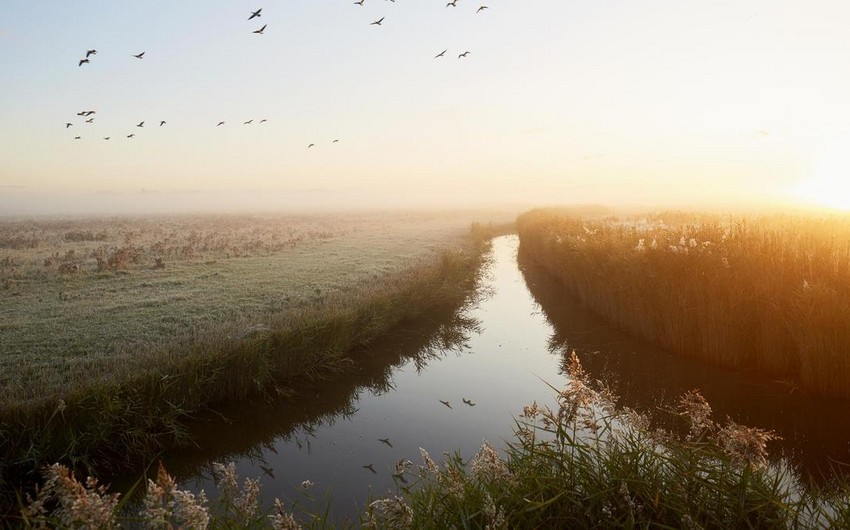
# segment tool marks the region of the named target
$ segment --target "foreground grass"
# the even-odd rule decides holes
[[[695,391],[686,393],[671,413],[683,420],[682,434],[652,428],[650,419],[615,405],[615,399],[605,387],[590,383],[574,353],[568,364],[570,379],[566,389],[556,393],[555,408],[529,404],[517,420],[514,439],[508,444],[506,457],[487,443],[469,463],[454,454],[438,465],[424,449],[420,450],[421,465],[402,459],[395,468],[399,486],[397,493],[370,502],[359,524],[364,528],[405,528],[428,529],[461,528],[817,528],[847,528],[850,523],[850,484],[836,483],[830,491],[804,489],[785,466],[768,465],[766,445],[774,436],[769,432],[728,421],[722,425],[713,422],[710,405]],[[19,521],[22,525],[106,528],[135,523],[157,528],[325,528],[335,524],[322,513],[305,512],[297,500],[276,501],[273,510],[263,513],[258,506],[259,481],[248,479],[240,486],[234,466],[215,465],[217,485],[223,496],[210,503],[201,491],[198,495],[179,490],[162,467],[156,479],[148,481],[142,505],[134,515],[120,515],[120,498],[97,486],[96,481],[78,482],[66,468],[54,465],[45,471],[47,482],[38,497],[27,499]],[[302,483],[302,493],[309,496],[312,483]]]
[[[0,482],[16,488],[43,464],[59,461],[100,473],[133,468],[147,462],[164,449],[187,443],[186,425],[198,411],[264,394],[286,395],[295,386],[327,379],[345,371],[356,359],[357,350],[402,324],[455,311],[474,290],[487,237],[478,229],[479,237],[468,239],[465,244],[441,252],[419,264],[373,280],[370,284],[324,296],[315,303],[271,316],[248,329],[225,325],[139,355],[125,368],[79,383],[64,393],[4,405],[0,415]]]
[[[568,292],[598,314],[645,339],[670,350],[726,366],[753,369],[794,381],[806,390],[826,396],[850,398],[850,266],[850,220],[843,218],[800,218],[781,216],[725,220],[709,217],[679,219],[676,226],[664,224],[662,218],[641,222],[583,218],[553,210],[535,210],[519,216],[518,227],[522,252],[558,280]]]

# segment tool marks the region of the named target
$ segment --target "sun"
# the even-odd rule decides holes
[[[838,142],[821,151],[815,156],[810,169],[808,178],[796,184],[792,191],[797,198],[811,205],[840,210],[850,211],[850,138],[846,141]]]

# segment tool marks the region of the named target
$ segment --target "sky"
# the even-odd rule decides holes
[[[0,3],[0,214],[159,204],[234,204],[355,206],[589,203],[665,206],[811,204],[850,209],[850,23],[850,3],[845,0],[458,0],[456,8],[441,0],[366,0],[361,7],[350,0],[231,0],[59,1],[5,0]],[[96,110],[92,124],[76,115],[83,110]],[[97,49],[89,64],[77,65],[88,49]],[[252,11],[261,8],[263,16],[247,21]]]

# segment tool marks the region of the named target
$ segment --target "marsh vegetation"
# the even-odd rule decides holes
[[[753,370],[782,378],[806,392],[850,399],[850,254],[850,217],[775,216],[724,218],[709,215],[669,214],[631,219],[579,216],[556,210],[536,210],[522,215],[517,222],[524,254],[559,280],[564,290],[598,314],[634,334],[680,354],[729,367]]]

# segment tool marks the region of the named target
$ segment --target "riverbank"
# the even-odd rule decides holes
[[[609,219],[582,217],[555,209],[529,211],[517,219],[522,252],[560,281],[564,291],[609,322],[613,322],[634,335],[673,352],[731,368],[751,370],[781,378],[804,391],[828,397],[850,398],[850,360],[846,354],[850,343],[850,281],[847,240],[850,228],[846,217],[819,218],[778,216],[724,220],[709,216],[672,215],[665,223],[664,215],[653,219]]]
[[[617,405],[609,389],[592,382],[574,353],[567,362],[569,380],[564,390],[553,389],[556,398],[552,407],[533,403],[524,407],[505,452],[485,442],[474,457],[466,460],[456,453],[436,460],[423,448],[412,460],[401,458],[395,468],[396,492],[371,500],[359,519],[359,527],[376,529],[523,528],[846,528],[850,523],[850,485],[844,481],[832,484],[828,490],[803,487],[787,467],[768,464],[768,446],[774,433],[726,421],[721,423],[714,421],[710,404],[696,391],[687,392],[668,412],[683,424],[682,435],[653,427],[651,418]],[[28,523],[63,526],[115,527],[122,523],[201,528],[266,528],[283,529],[340,527],[323,511],[309,511],[301,501],[313,497],[313,481],[302,481],[297,499],[276,499],[272,508],[259,507],[260,481],[248,478],[241,483],[235,465],[216,464],[213,469],[219,496],[210,503],[204,494],[180,490],[164,468],[148,482],[142,505],[132,516],[121,516],[120,497],[74,478],[65,467],[53,466],[45,472],[47,483],[40,496],[23,510]],[[54,510],[43,508],[55,502]]]
[[[481,259],[488,243],[486,231],[477,234],[397,273],[386,274],[341,291],[322,295],[313,302],[269,317],[248,328],[225,324],[143,356],[132,364],[133,370],[121,370],[106,378],[96,378],[56,396],[3,407],[0,458],[4,486],[13,490],[34,478],[34,471],[50,462],[64,462],[97,475],[141,467],[162,451],[191,442],[185,428],[200,411],[262,395],[286,395],[295,385],[325,380],[343,373],[356,361],[356,351],[396,327],[456,309],[474,290]]]

